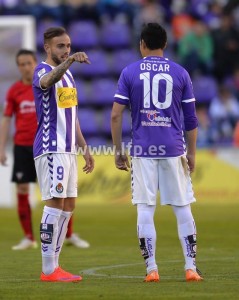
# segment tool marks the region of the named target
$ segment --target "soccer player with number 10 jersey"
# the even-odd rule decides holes
[[[126,106],[130,106],[132,121],[132,143],[131,150],[132,177],[132,202],[137,208],[137,228],[140,250],[146,264],[146,273],[145,282],[156,282],[160,281],[155,255],[156,245],[156,234],[154,219],[157,192],[159,189],[161,205],[170,205],[174,211],[177,221],[178,234],[180,239],[185,260],[185,269],[186,281],[201,281],[202,279],[196,266],[196,228],[190,205],[195,201],[190,175],[195,166],[196,139],[197,135],[197,119],[195,109],[195,100],[191,80],[187,71],[182,67],[174,62],[164,58],[163,53],[167,43],[167,33],[158,23],[148,23],[142,29],[140,41],[140,50],[143,58],[131,64],[124,68],[119,79],[112,110],[111,122],[113,142],[116,148],[115,163],[118,169],[127,171],[129,167],[129,161],[122,149],[122,115]],[[183,130],[185,131],[186,142],[185,142]]]

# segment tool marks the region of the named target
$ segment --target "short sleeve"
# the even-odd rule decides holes
[[[184,77],[183,75],[184,83],[184,87],[182,95],[182,101],[183,103],[187,103],[194,102],[195,101],[195,97],[194,95],[192,82],[190,77],[187,71],[185,69],[184,72]]]
[[[10,88],[7,93],[5,105],[4,110],[4,116],[7,116],[12,117],[12,115],[13,115],[15,111],[14,106],[15,108],[14,101],[14,97],[13,90],[14,89]]]
[[[40,84],[40,79],[51,71],[52,69],[49,65],[41,63],[41,64],[36,67],[34,72],[33,81],[33,86],[38,88],[42,89],[42,88]]]
[[[125,68],[122,72],[118,81],[118,84],[116,92],[114,96],[114,102],[116,102],[123,105],[128,105],[129,103],[129,83],[127,73],[127,68]]]

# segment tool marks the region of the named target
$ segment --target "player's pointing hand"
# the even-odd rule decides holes
[[[78,52],[74,53],[71,57],[73,58],[73,60],[77,62],[90,64],[89,58],[88,57],[86,53],[84,52]]]

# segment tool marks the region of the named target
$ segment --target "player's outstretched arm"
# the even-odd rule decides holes
[[[77,52],[67,58],[66,60],[56,67],[50,72],[44,76],[40,79],[40,83],[42,88],[45,89],[50,87],[60,80],[61,78],[65,73],[71,65],[74,62],[85,63],[90,64],[88,57],[85,52]]]

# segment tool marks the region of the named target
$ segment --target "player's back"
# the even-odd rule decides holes
[[[185,152],[185,148],[182,130],[181,113],[182,101],[188,102],[195,101],[190,78],[186,70],[179,65],[165,58],[157,56],[151,56],[142,59],[130,65],[123,70],[119,82],[117,94],[129,99],[129,104],[131,109],[132,121],[132,143],[133,147],[137,146],[142,148],[142,153],[138,155],[132,151],[132,155],[137,156],[173,157],[181,155]],[[155,145],[155,154],[149,153],[149,147],[153,148]],[[164,151],[156,151],[159,149],[164,149]]]

